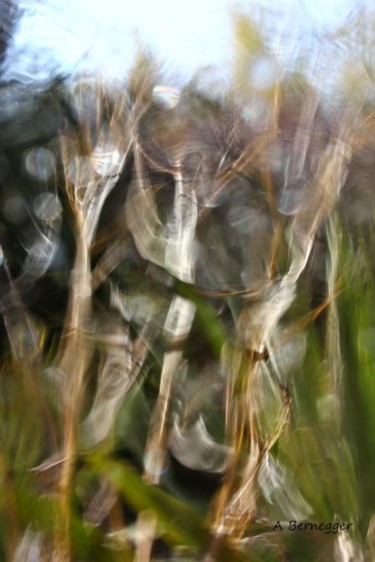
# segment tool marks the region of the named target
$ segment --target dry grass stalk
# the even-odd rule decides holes
[[[242,536],[248,524],[256,517],[258,488],[257,475],[265,455],[280,436],[288,420],[290,408],[290,399],[286,394],[275,433],[261,438],[258,415],[262,390],[259,384],[262,376],[261,362],[254,360],[257,356],[261,357],[267,345],[269,354],[273,351],[270,347],[270,337],[282,317],[293,302],[298,281],[308,262],[316,232],[333,210],[345,180],[347,167],[351,156],[351,138],[348,132],[353,124],[348,120],[342,122],[341,138],[332,140],[322,154],[318,170],[309,187],[310,193],[307,201],[291,224],[288,242],[289,248],[289,266],[286,274],[281,279],[265,281],[259,301],[246,303],[238,319],[238,349],[234,352],[237,358],[229,369],[231,381],[242,380],[238,394],[235,389],[237,382],[229,382],[227,400],[227,420],[231,419],[232,407],[228,407],[234,402],[237,416],[230,434],[235,453],[230,471],[219,494],[214,517],[215,535]],[[331,231],[331,270],[329,276],[329,294],[331,327],[329,337],[337,342],[337,329],[333,324],[336,317],[334,304],[337,258],[334,235]],[[339,368],[339,351],[336,343],[331,349],[331,364],[337,380]],[[317,105],[316,100],[310,107],[307,103],[308,111],[305,119],[311,128]],[[240,470],[238,450],[247,450],[247,461],[244,469]],[[247,362],[247,367],[243,367],[243,349],[248,351],[250,358]],[[300,173],[304,161],[298,160],[295,165]],[[245,426],[248,432],[247,442],[243,440]],[[296,147],[300,148],[296,132]],[[306,153],[306,142],[302,152]]]

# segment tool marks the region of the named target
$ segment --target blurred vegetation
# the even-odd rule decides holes
[[[337,87],[334,98],[315,83],[325,74],[304,72],[302,58],[293,71],[280,63],[270,40],[259,32],[257,22],[237,13],[234,20],[235,53],[231,88],[207,93],[196,76],[183,90],[164,85],[157,62],[141,52],[124,89],[87,76],[54,79],[49,86],[2,83],[0,90],[0,305],[1,309],[0,442],[0,559],[10,561],[223,561],[372,561],[375,549],[375,298],[373,152],[375,137],[372,68],[367,49],[373,38],[359,26],[364,14],[330,41],[353,59],[351,66],[335,67]],[[324,530],[288,531],[289,522],[324,524]],[[327,524],[350,523],[349,531],[328,532]],[[357,81],[357,61],[363,70]]]

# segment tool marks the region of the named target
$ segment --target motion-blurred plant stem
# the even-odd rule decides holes
[[[91,311],[91,278],[90,271],[89,250],[84,230],[84,220],[82,212],[78,208],[74,209],[75,227],[76,253],[70,282],[71,288],[67,315],[61,340],[59,368],[66,376],[63,394],[63,417],[64,421],[63,462],[58,488],[59,492],[59,513],[56,521],[55,544],[55,554],[59,561],[71,560],[70,530],[71,526],[71,497],[74,469],[78,451],[77,438],[84,386],[84,377],[90,358],[90,346],[83,334],[88,330]]]

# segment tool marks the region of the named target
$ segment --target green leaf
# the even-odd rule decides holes
[[[94,456],[87,458],[88,463],[96,473],[107,477],[128,503],[138,512],[146,510],[153,510],[166,540],[171,545],[189,545],[202,549],[208,543],[209,533],[205,528],[203,519],[192,509],[182,502],[171,496],[161,489],[145,482],[142,478],[128,463],[116,461],[111,459]]]

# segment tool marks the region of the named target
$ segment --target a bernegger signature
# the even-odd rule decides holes
[[[310,531],[312,530],[321,531],[327,534],[336,534],[340,531],[348,531],[353,525],[353,523],[341,522],[330,523],[322,522],[299,522],[295,520],[291,520],[286,522],[281,522],[278,520],[273,527],[273,530],[277,530],[282,531],[286,530],[293,531]]]

